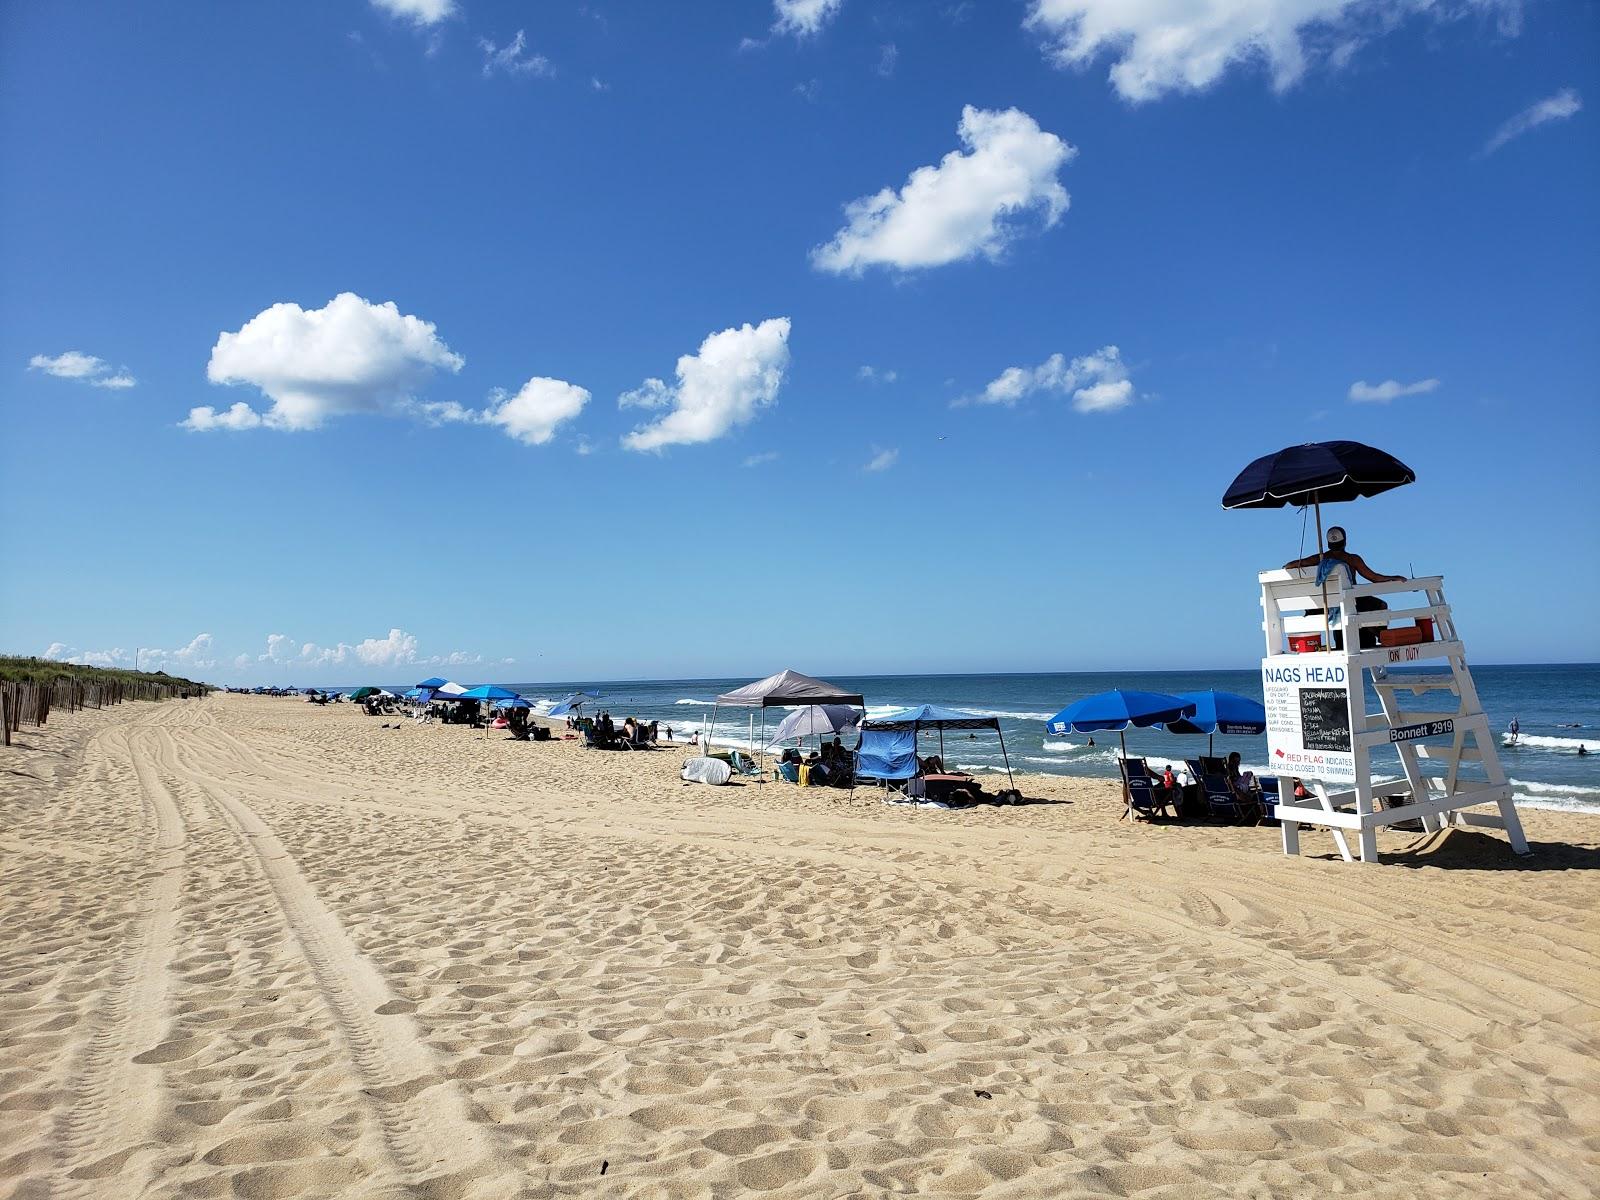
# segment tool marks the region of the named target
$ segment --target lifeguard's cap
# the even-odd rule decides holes
[[[1336,526],[1328,528],[1327,535],[1327,542],[1330,547],[1339,546],[1343,546],[1346,542],[1346,532],[1342,527]]]

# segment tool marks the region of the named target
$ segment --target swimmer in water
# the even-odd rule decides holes
[[[1588,752],[1585,745],[1580,743],[1577,752],[1578,756],[1588,756]]]

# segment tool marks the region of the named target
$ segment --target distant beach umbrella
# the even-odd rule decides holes
[[[1213,747],[1212,737],[1218,732],[1228,735],[1259,735],[1266,730],[1265,706],[1249,697],[1234,693],[1205,690],[1177,694],[1178,698],[1195,704],[1195,711],[1192,715],[1163,723],[1167,732],[1186,735],[1208,734],[1208,754]]]
[[[414,687],[421,689],[436,689],[445,685],[448,681],[441,677],[433,677],[419,682]]]
[[[482,685],[462,692],[455,698],[462,700],[494,701],[519,699],[520,695],[512,690],[490,685]]]
[[[1114,689],[1086,697],[1064,708],[1047,722],[1047,732],[1057,735],[1112,730],[1117,731],[1126,758],[1125,731],[1129,726],[1144,728],[1192,716],[1196,713],[1196,704],[1174,695],[1133,690]]]
[[[791,711],[777,727],[768,743],[769,748],[791,739],[809,736],[823,736],[848,732],[854,733],[862,717],[861,709],[844,705],[813,705]]]
[[[598,694],[592,694],[582,691],[578,691],[568,695],[551,708],[547,715],[551,717],[567,716],[573,714],[580,714],[584,706],[600,698]]]

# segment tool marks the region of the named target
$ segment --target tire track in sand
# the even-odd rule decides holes
[[[273,893],[291,939],[309,964],[323,998],[335,1017],[402,1186],[426,1195],[496,1197],[516,1195],[518,1183],[514,1173],[497,1163],[485,1121],[474,1120],[468,1104],[454,1083],[442,1076],[405,1004],[389,987],[373,964],[359,951],[336,916],[321,901],[281,841],[252,808],[197,776],[193,780],[256,860]]]
[[[134,1152],[148,1141],[142,1108],[126,1102],[137,1090],[137,1077],[153,1067],[136,1061],[158,1044],[165,1023],[168,967],[173,957],[186,843],[185,826],[174,795],[133,742],[139,724],[111,731],[91,742],[91,751],[131,762],[143,804],[150,844],[139,852],[151,855],[139,910],[97,1009],[97,1026],[70,1072],[68,1089],[73,1100],[56,1122],[58,1173],[52,1193],[63,1198],[103,1194],[101,1180],[120,1171]]]

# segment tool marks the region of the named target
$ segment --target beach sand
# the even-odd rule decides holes
[[[1385,866],[1338,862],[1327,833],[1305,833],[1306,858],[1283,858],[1275,830],[1119,823],[1113,785],[1027,776],[1028,806],[943,813],[779,785],[708,788],[679,783],[680,749],[628,755],[364,717],[357,710],[251,696],[57,715],[0,760],[0,1196],[237,1197],[783,1196],[1581,1196],[1600,1182],[1600,821],[1577,814],[1524,811],[1535,858],[1520,860],[1492,833],[1382,834]]]

